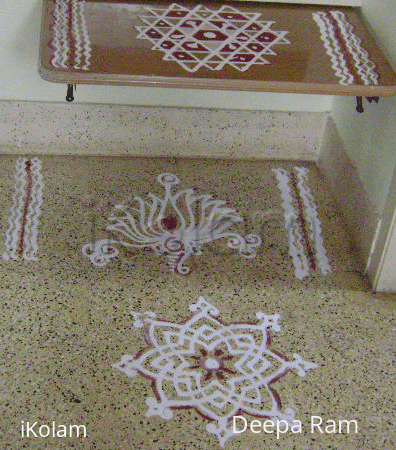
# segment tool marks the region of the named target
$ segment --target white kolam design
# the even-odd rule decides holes
[[[288,239],[289,249],[289,254],[292,259],[295,271],[295,275],[299,280],[303,279],[309,275],[311,270],[319,269],[323,275],[330,273],[331,269],[323,243],[321,223],[317,212],[317,208],[308,185],[308,177],[309,169],[297,166],[291,171],[279,168],[272,170],[276,177],[283,202],[282,205],[284,213],[285,227]]]
[[[139,32],[137,38],[147,40],[152,43],[151,50],[163,52],[163,60],[176,62],[188,72],[196,72],[202,68],[218,71],[228,65],[241,72],[248,70],[253,65],[271,64],[267,57],[276,55],[273,48],[276,44],[291,44],[285,37],[288,31],[277,31],[272,29],[273,21],[261,20],[261,13],[241,11],[229,5],[224,5],[215,10],[200,4],[191,9],[174,3],[165,8],[149,6],[145,7],[146,14],[138,17],[145,25],[136,27]]]
[[[53,36],[51,46],[54,51],[51,63],[55,68],[67,69],[71,67],[78,70],[89,70],[90,66],[91,50],[91,45],[85,17],[85,0],[54,0],[53,25],[52,24]]]
[[[314,369],[317,365],[304,360],[296,353],[291,360],[271,348],[271,331],[280,332],[279,314],[269,315],[260,312],[256,314],[257,321],[253,323],[225,323],[218,319],[219,310],[200,296],[197,303],[190,306],[193,315],[185,322],[181,324],[158,319],[153,312],[134,313],[134,327],[143,328],[147,347],[134,355],[124,355],[114,367],[131,377],[141,375],[151,380],[151,385],[155,396],[146,398],[147,417],[158,416],[166,420],[173,418],[173,410],[179,408],[193,408],[210,423],[206,427],[207,432],[217,435],[221,448],[233,434],[232,419],[235,415],[247,415],[279,421],[292,425],[296,412],[290,408],[283,408],[280,397],[272,385],[289,372],[294,370],[300,378],[305,376],[307,370]]]
[[[308,261],[299,229],[298,222],[298,215],[294,207],[292,193],[289,184],[289,179],[287,171],[282,169],[273,169],[274,172],[278,181],[278,185],[281,195],[283,201],[282,205],[284,212],[285,225],[289,246],[289,254],[292,259],[295,270],[295,275],[299,280],[309,275],[309,268]]]
[[[227,246],[232,249],[237,250],[241,256],[249,259],[255,257],[257,248],[261,245],[261,238],[255,234],[249,234],[245,238],[229,229],[243,220],[234,209],[227,207],[225,201],[215,200],[208,194],[196,195],[193,188],[172,193],[172,188],[180,182],[174,174],[164,173],[158,176],[157,180],[165,189],[164,197],[160,198],[149,192],[147,202],[137,195],[133,199],[133,203],[136,207],[121,204],[114,207],[115,213],[109,220],[113,223],[105,229],[109,232],[120,235],[120,239],[104,239],[85,245],[82,250],[83,254],[89,258],[93,264],[100,267],[106,265],[110,260],[119,254],[118,246],[141,248],[150,248],[158,255],[166,255],[168,259],[170,270],[186,276],[191,269],[183,264],[191,255],[202,255],[202,245],[222,239],[227,239]]]
[[[43,178],[41,172],[41,161],[37,158],[24,158],[20,157],[16,162],[15,175],[15,191],[8,221],[9,225],[6,233],[5,242],[5,251],[2,256],[6,261],[22,258],[28,260],[37,260],[38,242],[37,244],[39,221],[43,199],[42,195],[43,189]]]
[[[339,83],[343,85],[350,85],[360,81],[365,85],[377,85],[379,80],[375,63],[370,59],[370,55],[364,47],[361,40],[355,33],[353,25],[349,23],[344,12],[337,10],[326,12],[319,12],[313,13],[313,18],[320,30],[321,38],[323,42],[327,53],[331,57],[333,71],[339,79]]]
[[[322,235],[322,231],[321,222],[319,218],[316,205],[308,185],[308,176],[309,170],[306,168],[297,166],[294,169],[297,175],[298,182],[297,183],[297,187],[301,197],[303,205],[304,205],[306,214],[306,221],[308,222],[310,235],[315,251],[316,264],[323,275],[325,275],[331,271],[330,265],[324,245]]]

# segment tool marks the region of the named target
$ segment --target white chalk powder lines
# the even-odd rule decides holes
[[[139,17],[145,25],[136,27],[139,32],[137,38],[151,41],[153,45],[152,50],[160,51],[164,54],[163,60],[176,62],[188,72],[195,72],[202,68],[218,71],[228,66],[245,73],[252,65],[263,65],[270,64],[269,56],[276,56],[273,46],[281,44],[291,44],[285,37],[289,31],[280,31],[272,28],[274,21],[263,20],[260,13],[252,12],[243,12],[226,4],[215,10],[199,4],[192,9],[173,3],[168,8],[146,6],[146,15]]]
[[[38,245],[37,241],[38,233],[39,220],[41,212],[43,185],[43,178],[41,172],[41,161],[37,158],[18,158],[15,170],[15,190],[8,220],[9,225],[5,237],[5,251],[2,256],[7,261],[21,259],[36,261],[37,257]]]
[[[339,83],[343,85],[350,85],[360,81],[365,85],[378,85],[379,76],[376,71],[376,67],[367,50],[365,49],[361,40],[355,33],[354,26],[348,22],[346,15],[342,11],[336,10],[326,12],[317,12],[312,15],[320,30],[322,39],[327,53],[331,59],[333,69],[335,74],[339,79]]]
[[[321,223],[317,212],[317,208],[309,188],[307,177],[309,170],[303,167],[295,167],[291,172],[281,168],[273,169],[272,170],[276,177],[283,202],[282,205],[284,213],[285,227],[288,239],[289,253],[294,265],[296,277],[301,280],[308,276],[311,271],[319,270],[324,275],[332,271],[325,250],[321,233]]]
[[[202,255],[202,247],[211,242],[227,239],[227,247],[237,251],[243,257],[247,259],[255,258],[257,250],[261,244],[260,235],[250,234],[244,237],[230,229],[236,224],[243,221],[234,209],[227,207],[225,201],[215,200],[208,194],[196,195],[193,188],[172,193],[172,188],[179,183],[179,178],[169,172],[158,175],[157,180],[165,189],[164,197],[160,198],[150,192],[147,201],[136,195],[133,200],[133,206],[120,204],[115,206],[115,212],[122,214],[110,217],[112,224],[105,229],[109,232],[118,233],[120,239],[104,239],[84,245],[82,252],[95,266],[102,267],[119,254],[118,246],[141,248],[150,248],[158,255],[167,255],[170,271],[183,275],[189,274],[191,269],[183,263],[193,255]]]
[[[85,0],[55,0],[55,7],[53,15],[53,22],[52,26],[54,34],[54,38],[51,42],[51,47],[55,50],[51,62],[54,67],[63,69],[72,68],[79,70],[89,70],[92,50],[85,17]]]
[[[179,323],[158,319],[154,312],[134,313],[134,328],[142,328],[148,346],[134,355],[125,355],[113,366],[131,378],[140,375],[150,379],[154,396],[146,398],[147,417],[156,416],[169,421],[173,416],[173,410],[194,408],[207,422],[206,431],[217,436],[220,446],[224,447],[227,440],[235,434],[232,425],[233,416],[243,414],[258,418],[269,418],[274,421],[281,420],[286,424],[294,422],[296,412],[291,408],[284,408],[279,395],[272,385],[291,371],[301,377],[305,376],[307,371],[316,368],[316,364],[306,361],[295,353],[290,359],[271,348],[271,331],[280,332],[279,314],[267,315],[261,312],[256,313],[257,320],[253,322],[226,323],[217,318],[220,311],[200,296],[198,302],[190,306],[190,311],[194,314],[183,323]]]

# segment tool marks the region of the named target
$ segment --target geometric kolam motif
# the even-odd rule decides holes
[[[272,170],[276,177],[283,202],[282,205],[284,213],[285,227],[288,240],[289,254],[292,259],[295,271],[295,276],[301,280],[308,276],[311,271],[320,270],[323,275],[332,271],[325,250],[322,237],[321,223],[318,216],[316,205],[307,183],[307,177],[309,170],[303,167],[295,167],[290,172],[280,168]]]
[[[234,435],[232,424],[233,417],[237,415],[247,415],[257,418],[267,418],[278,424],[292,425],[296,414],[291,408],[283,409],[280,397],[272,385],[293,370],[301,377],[305,376],[307,370],[317,368],[316,364],[304,361],[298,354],[293,354],[293,359],[289,359],[271,348],[271,331],[280,332],[279,315],[269,315],[259,312],[255,323],[225,323],[218,319],[219,311],[201,296],[197,303],[190,306],[193,315],[182,324],[156,319],[155,313],[149,312],[143,314],[133,313],[135,319],[134,327],[143,327],[147,346],[135,355],[124,355],[119,363],[112,366],[129,376],[133,377],[139,375],[146,377],[150,380],[154,395],[146,399],[147,410],[146,417],[159,416],[167,421],[172,418],[174,409],[185,409],[192,408],[209,422],[205,429],[218,437],[220,445],[224,447],[226,441]]]
[[[118,246],[141,248],[150,248],[158,255],[166,255],[171,272],[187,275],[191,269],[183,264],[192,255],[202,255],[202,245],[221,239],[227,239],[227,246],[232,249],[237,250],[240,255],[249,259],[256,256],[256,250],[261,244],[261,239],[258,235],[250,234],[245,237],[228,229],[244,219],[231,208],[227,207],[225,201],[215,200],[209,195],[196,195],[193,188],[172,193],[172,188],[180,182],[174,174],[164,173],[158,176],[157,180],[165,189],[164,197],[160,198],[149,192],[147,201],[138,196],[134,197],[132,203],[136,207],[121,204],[114,207],[115,213],[108,219],[113,223],[105,229],[109,232],[120,235],[119,239],[104,239],[85,245],[82,250],[83,254],[89,258],[94,265],[102,267],[119,254]]]
[[[71,68],[81,70],[88,70],[90,66],[91,50],[91,45],[84,14],[85,4],[85,0],[54,0],[53,22],[51,26],[53,30],[53,38],[50,44],[54,51],[51,63],[54,67],[65,69]]]
[[[284,36],[289,32],[272,30],[273,21],[260,20],[261,13],[242,12],[232,6],[224,5],[214,11],[202,5],[197,5],[193,8],[188,8],[175,3],[166,8],[146,6],[147,15],[138,16],[145,25],[136,27],[139,32],[137,38],[148,40],[153,44],[152,49],[163,52],[163,60],[176,62],[189,72],[195,72],[204,67],[210,70],[222,70],[227,64],[237,70],[244,72],[254,65],[271,64],[265,56],[277,54],[271,49],[276,44],[291,44]]]
[[[320,30],[322,39],[327,53],[330,57],[332,62],[332,67],[336,75],[339,79],[339,84],[348,85],[360,82],[365,85],[377,85],[379,77],[375,70],[376,66],[370,59],[369,53],[363,46],[361,39],[355,34],[353,25],[348,22],[344,12],[336,10],[328,12],[321,12],[313,13],[313,18]]]
[[[24,259],[34,261],[38,259],[36,255],[38,248],[37,240],[38,234],[39,218],[41,213],[43,182],[43,178],[41,172],[41,161],[37,158],[30,159],[21,157],[16,160],[15,177],[15,189],[9,216],[8,220],[9,224],[5,238],[5,251],[2,256],[7,261],[12,260],[16,260],[20,257]]]

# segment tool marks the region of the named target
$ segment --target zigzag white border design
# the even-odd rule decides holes
[[[287,171],[283,169],[272,169],[278,181],[278,187],[280,191],[283,202],[282,205],[284,211],[285,227],[289,244],[289,255],[291,256],[295,270],[295,276],[301,280],[309,275],[309,269],[308,260],[302,243],[302,239],[298,225],[298,215],[293,205],[293,199],[289,183],[290,179]]]
[[[25,167],[26,159],[22,158],[18,158],[16,164],[14,180],[15,178],[15,190],[12,205],[10,209],[10,215],[8,220],[9,224],[9,227],[6,233],[5,242],[6,252],[2,253],[5,260],[13,259],[14,260],[18,259],[17,249],[18,251],[18,240],[22,225],[21,220],[23,212],[24,201],[26,184],[27,184],[26,178]]]
[[[364,47],[360,38],[358,38],[354,32],[354,27],[348,22],[344,13],[338,10],[330,12],[336,21],[341,30],[343,37],[352,56],[355,62],[355,67],[358,72],[360,77],[367,86],[372,84],[377,85],[379,76],[375,71],[375,64],[370,59],[370,55]]]
[[[53,28],[54,33],[54,37],[51,44],[54,49],[54,53],[51,62],[54,67],[63,68],[67,68],[66,62],[67,63],[69,48],[67,36],[67,4],[62,0],[55,0],[55,4],[54,17],[55,20]]]
[[[354,78],[349,70],[344,56],[339,46],[339,44],[334,34],[334,31],[328,18],[325,13],[321,12],[313,13],[313,18],[318,25],[321,33],[321,37],[327,53],[330,57],[332,62],[332,68],[334,71],[336,76],[340,79],[339,83],[343,85],[348,85],[353,84]]]
[[[41,206],[43,202],[42,192],[43,188],[43,178],[41,171],[42,166],[41,161],[34,157],[31,161],[32,186],[31,195],[31,202],[29,203],[26,220],[24,239],[24,247],[23,258],[29,260],[37,260],[36,254],[38,250],[38,246],[37,242],[38,232],[37,228],[39,224],[39,219],[41,212]]]
[[[39,219],[41,212],[43,184],[43,178],[41,172],[41,161],[37,158],[18,158],[15,171],[15,190],[13,198],[13,203],[10,209],[9,223],[9,227],[6,233],[5,242],[6,251],[2,255],[4,260],[18,260],[19,241],[21,233],[24,232],[23,247],[23,251],[22,255],[23,259],[35,261],[38,259],[36,255],[38,248],[37,242]],[[26,162],[31,161],[31,176],[32,184],[30,193],[27,189],[28,183],[28,175],[26,169]],[[26,215],[24,227],[22,230],[23,222],[24,208],[27,200],[27,196],[31,196]]]
[[[90,65],[91,50],[90,40],[85,18],[85,1],[79,0],[73,0],[73,14],[74,18],[73,23],[73,32],[75,37],[76,43],[76,62],[74,66],[77,69],[88,70]]]
[[[284,211],[285,227],[288,238],[289,248],[289,255],[291,256],[295,270],[295,276],[301,280],[309,275],[309,264],[299,229],[298,214],[293,204],[293,195],[289,184],[290,180],[289,171],[279,168],[272,170],[278,181],[278,186],[283,201],[282,206]],[[323,242],[321,224],[317,212],[317,208],[310,190],[307,183],[307,175],[309,171],[307,168],[295,166],[294,170],[297,174],[297,185],[300,196],[304,206],[306,215],[305,217],[309,225],[310,239],[315,249],[315,257],[317,265],[323,275],[330,273],[331,269],[329,261],[327,257]]]
[[[323,242],[321,224],[317,212],[317,208],[310,190],[308,186],[308,181],[307,177],[309,170],[303,167],[295,167],[294,170],[296,171],[298,179],[298,188],[306,210],[306,218],[310,226],[311,237],[316,251],[315,257],[322,274],[326,274],[332,271],[331,269]]]
[[[92,47],[91,49],[90,39],[85,17],[85,0],[54,0],[55,4],[54,13],[54,22],[53,27],[54,36],[51,42],[54,52],[51,63],[54,67],[66,69],[68,67],[68,63],[70,56],[70,48],[68,36],[68,31],[72,32],[76,50],[76,55],[73,68],[81,70],[89,70]],[[72,29],[69,30],[68,7],[71,3],[72,10]]]
[[[346,15],[341,11],[336,10],[328,12],[335,21],[336,21],[349,52],[354,61],[354,66],[359,76],[365,85],[377,85],[379,77],[375,70],[375,65],[370,59],[370,55],[364,48],[361,39],[357,37],[354,31],[354,27],[347,21]],[[343,85],[351,85],[356,81],[348,66],[346,58],[342,50],[333,25],[327,13],[323,12],[317,12],[312,14],[314,20],[317,24],[321,33],[321,38],[324,44],[327,53],[330,57],[332,62],[332,68],[339,79],[339,83]]]

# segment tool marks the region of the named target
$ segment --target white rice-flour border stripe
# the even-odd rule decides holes
[[[321,271],[324,275],[332,271],[328,260],[321,233],[322,233],[321,224],[317,212],[317,208],[310,190],[308,184],[307,176],[310,171],[306,168],[297,166],[293,169],[296,171],[298,180],[298,188],[306,210],[306,219],[310,226],[311,238],[313,242],[316,253],[315,255],[317,264]]]
[[[324,12],[320,12],[316,13],[313,13],[313,18],[319,27],[326,52],[330,56],[332,63],[332,68],[334,71],[336,76],[340,79],[339,83],[343,85],[348,85],[353,84],[354,80],[353,74],[350,73],[346,61],[333,30],[329,19]]]
[[[295,270],[295,276],[301,280],[309,275],[309,263],[304,246],[302,237],[299,228],[299,213],[294,206],[292,190],[290,186],[291,180],[289,172],[284,169],[278,168],[272,170],[276,177],[283,202],[282,205],[284,211],[285,227],[288,239],[289,249],[289,255],[291,256]],[[323,275],[330,273],[331,269],[321,234],[322,230],[320,220],[317,212],[317,208],[307,182],[307,176],[309,172],[307,168],[296,166],[294,170],[297,176],[297,186],[301,200],[305,209],[305,218],[309,226],[310,240],[315,250],[315,262]]]
[[[85,18],[85,0],[73,0],[73,14],[74,18],[73,23],[73,32],[75,37],[76,53],[76,58],[74,68],[84,70],[88,70],[90,66],[91,50],[90,40]]]
[[[293,205],[293,199],[289,182],[290,181],[288,172],[286,170],[278,168],[279,169],[272,169],[278,181],[278,187],[280,191],[283,202],[282,205],[284,211],[285,225],[289,246],[289,255],[291,256],[295,270],[295,276],[301,280],[309,275],[309,268],[308,261],[302,242],[302,238],[299,231],[298,220],[298,214]]]
[[[355,63],[355,67],[360,77],[366,86],[372,84],[377,85],[379,77],[375,70],[376,66],[371,60],[368,52],[364,47],[360,38],[356,36],[353,25],[349,23],[345,14],[341,11],[335,10],[330,12],[340,29],[349,51],[353,58]]]
[[[54,50],[53,56],[50,63],[55,67],[65,69],[68,67],[70,56],[69,32],[72,31],[75,47],[76,48],[73,68],[81,70],[89,70],[91,54],[92,50],[87,26],[85,16],[85,0],[55,0],[55,6],[53,15],[54,19],[53,29],[54,35],[51,44]],[[72,30],[69,30],[68,9],[69,4],[72,8]]]
[[[55,0],[54,19],[55,19],[53,27],[54,36],[51,44],[54,50],[54,53],[51,62],[54,67],[66,69],[69,50],[67,35],[67,5],[64,1],[60,0]]]
[[[38,246],[37,242],[39,221],[43,199],[42,195],[43,189],[43,179],[41,171],[41,161],[37,158],[21,158],[16,161],[15,176],[15,191],[8,221],[9,227],[6,233],[5,242],[6,251],[2,255],[6,261],[12,260],[16,260],[21,256],[23,259],[35,261],[38,259],[36,255],[38,250]],[[23,246],[21,249],[21,241],[23,235]]]
[[[355,77],[348,67],[346,58],[341,48],[339,40],[335,34],[335,30],[329,15],[337,23],[348,50],[354,61],[354,66],[359,76],[365,85],[377,85],[379,81],[379,76],[375,70],[376,66],[370,59],[370,55],[364,47],[361,40],[354,32],[354,27],[347,20],[345,13],[339,10],[335,10],[328,13],[322,12],[317,12],[312,14],[314,20],[318,25],[323,43],[327,53],[330,57],[332,62],[332,67],[336,76],[340,79],[339,83],[343,85],[349,85],[355,83]]]

